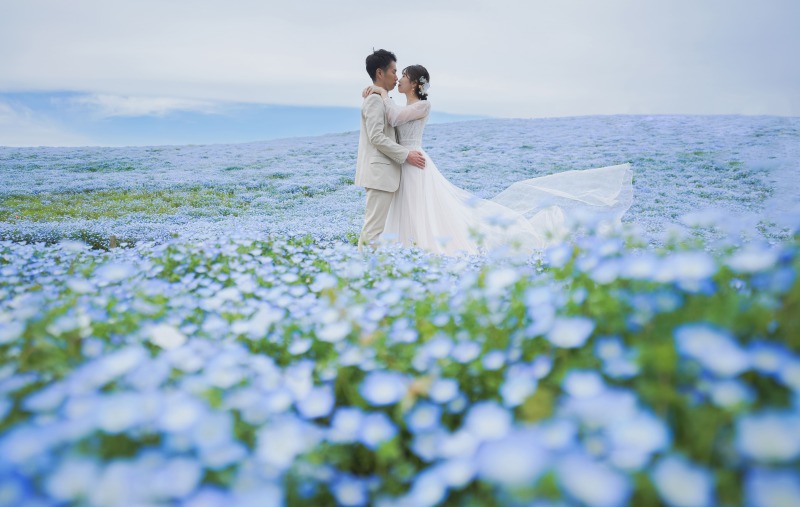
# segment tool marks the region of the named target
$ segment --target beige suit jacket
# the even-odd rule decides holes
[[[379,95],[373,93],[364,100],[361,110],[361,125],[355,181],[355,185],[394,193],[399,187],[402,163],[406,160],[409,150],[396,142],[395,130],[387,120],[383,101]]]

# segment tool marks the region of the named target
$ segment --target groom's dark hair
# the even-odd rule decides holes
[[[377,71],[379,68],[385,71],[392,62],[396,62],[397,60],[396,56],[391,52],[383,49],[378,49],[366,57],[366,69],[373,82],[375,81]]]

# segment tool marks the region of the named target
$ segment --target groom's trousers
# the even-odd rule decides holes
[[[363,251],[364,246],[369,246],[375,249],[376,243],[384,229],[390,206],[394,193],[371,188],[366,188],[366,195],[365,218],[364,223],[358,244],[358,251]]]

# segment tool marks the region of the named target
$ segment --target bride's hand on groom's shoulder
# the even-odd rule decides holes
[[[362,92],[362,98],[366,98],[370,95],[374,93],[380,95],[385,98],[388,94],[384,88],[378,86],[370,85],[365,88]]]

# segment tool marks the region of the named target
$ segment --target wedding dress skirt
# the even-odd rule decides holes
[[[594,228],[605,229],[617,226],[632,202],[632,172],[629,164],[577,171],[569,171],[516,182],[491,200],[481,199],[449,182],[422,148],[422,138],[431,107],[428,100],[420,100],[400,108],[389,98],[384,100],[388,122],[397,128],[398,142],[409,149],[421,151],[425,155],[426,165],[423,170],[403,163],[399,188],[393,196],[381,241],[419,247],[433,252],[451,255],[461,253],[530,254],[551,244],[566,239],[576,225],[589,223]]]
[[[403,164],[400,186],[393,198],[381,241],[419,247],[432,252],[451,255],[499,252],[530,254],[549,245],[566,239],[576,224],[590,223],[594,228],[605,229],[616,227],[632,203],[632,174],[630,163],[587,170],[573,170],[516,182],[491,200],[481,199],[449,182],[426,153],[426,165],[424,170],[407,164]]]

